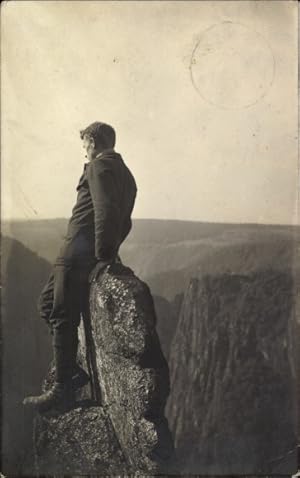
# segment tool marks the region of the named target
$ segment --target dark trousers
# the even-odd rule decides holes
[[[49,325],[52,335],[53,355],[55,363],[55,381],[61,383],[65,383],[71,379],[76,368],[76,364],[78,341],[78,328],[82,314],[88,313],[89,301],[89,275],[95,264],[93,261],[81,264],[64,263],[61,257],[60,261],[56,262],[45,286],[43,289],[39,299],[38,306],[41,318]]]
[[[69,334],[73,334],[79,325],[81,314],[85,311],[88,306],[89,292],[89,275],[96,263],[92,261],[80,264],[63,263],[61,259],[59,263],[56,262],[46,284],[41,293],[38,303],[38,307],[41,318],[44,319],[49,326],[54,337],[59,337],[59,335],[65,331]]]
[[[94,255],[94,235],[88,230],[78,228],[67,235],[63,243],[58,256],[54,262],[53,269],[42,291],[38,301],[38,307],[41,318],[45,320],[51,330],[54,345],[65,346],[66,338],[71,341],[73,337],[77,337],[77,328],[80,322],[81,315],[88,306],[89,294],[89,275],[91,271],[96,265],[97,261]]]
[[[42,291],[38,301],[38,307],[41,318],[45,320],[50,328],[52,336],[53,353],[55,365],[56,382],[65,383],[70,380],[76,367],[76,362],[78,339],[78,327],[82,315],[89,308],[89,275],[97,262],[94,252],[94,235],[88,230],[80,228],[69,231],[54,263],[53,269]]]

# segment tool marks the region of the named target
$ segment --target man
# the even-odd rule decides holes
[[[80,322],[80,315],[86,306],[89,292],[89,282],[96,279],[106,266],[120,260],[118,254],[119,248],[131,229],[131,215],[134,205],[137,189],[134,178],[120,155],[114,151],[115,141],[115,131],[111,126],[96,121],[80,132],[81,137],[88,161],[84,166],[84,170],[77,187],[78,195],[68,226],[66,237],[47,283],[42,292],[39,301],[39,309],[41,317],[46,320],[51,329],[55,367],[55,384],[49,391],[39,396],[25,398],[23,403],[38,408],[41,412],[51,408],[67,408],[72,402],[74,389],[80,387],[87,381],[83,371],[76,363],[78,340],[77,328]]]

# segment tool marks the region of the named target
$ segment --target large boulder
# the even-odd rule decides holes
[[[173,455],[173,444],[167,421],[164,415],[164,410],[170,390],[168,365],[161,349],[156,329],[156,317],[153,300],[149,287],[137,278],[130,269],[115,263],[101,276],[99,281],[92,286],[90,297],[90,321],[86,318],[81,328],[82,355],[86,360],[93,378],[94,396],[99,399],[99,394],[107,409],[120,444],[131,469],[154,473],[170,468]]]
[[[84,316],[80,328],[80,344],[79,359],[90,375],[91,381],[80,393],[74,409],[61,415],[50,416],[46,414],[38,416],[35,423],[35,438],[36,462],[39,473],[72,474],[152,474],[172,472],[174,465],[174,453],[172,437],[164,414],[164,410],[170,389],[168,364],[162,352],[156,330],[156,317],[152,297],[148,286],[137,278],[131,270],[120,263],[108,267],[98,280],[91,285],[89,307]],[[45,388],[49,387],[52,379],[48,380]]]

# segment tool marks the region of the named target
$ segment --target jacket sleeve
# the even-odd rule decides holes
[[[113,258],[116,252],[116,247],[118,239],[118,233],[120,216],[120,212],[118,204],[118,197],[116,185],[112,171],[106,167],[102,165],[101,160],[93,160],[88,167],[87,177],[94,208],[95,232],[95,255],[97,259],[105,261]]]

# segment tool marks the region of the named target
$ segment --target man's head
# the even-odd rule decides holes
[[[94,122],[84,129],[80,131],[80,136],[83,141],[83,146],[86,151],[86,157],[90,160],[94,158],[98,154],[104,150],[114,148],[115,144],[116,135],[114,129],[109,125],[104,123],[98,122]]]

